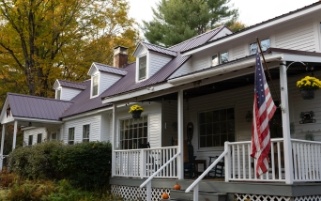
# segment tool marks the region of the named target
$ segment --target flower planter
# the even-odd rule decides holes
[[[307,100],[315,98],[314,97],[314,91],[316,90],[300,90],[301,94],[303,99]]]
[[[133,111],[132,114],[132,118],[135,119],[139,119],[141,116],[142,111]]]

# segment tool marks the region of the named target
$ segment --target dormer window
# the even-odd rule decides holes
[[[146,78],[147,64],[147,56],[142,56],[144,57],[140,57],[138,63],[139,61],[139,67],[138,74],[139,72],[138,76],[138,80],[142,80]]]
[[[92,97],[99,95],[98,94],[98,74],[94,75],[92,77]]]

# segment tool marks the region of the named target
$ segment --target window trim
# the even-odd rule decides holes
[[[148,115],[143,115],[145,116],[141,116],[141,118],[136,120],[132,118],[120,119],[119,122],[119,140],[118,138],[119,149],[124,150],[140,149],[140,144],[149,143],[148,128]],[[142,129],[143,131],[143,136],[141,136],[138,134],[136,134],[136,138],[132,132],[126,133],[124,132],[132,130],[130,129],[132,128],[126,129],[128,130],[124,129],[123,124],[127,123],[126,121],[130,122],[131,124],[127,126],[132,126],[140,124],[144,125],[142,127],[138,127],[135,129],[144,128]],[[129,135],[132,137],[124,139],[123,136]],[[126,148],[123,143],[128,143]],[[142,139],[143,143],[138,143],[141,142]],[[146,129],[146,133],[144,130],[144,129]],[[136,140],[136,145],[135,142],[135,138]],[[130,145],[131,147],[130,149],[129,147]]]
[[[83,124],[82,130],[83,128],[82,136],[83,140],[82,138],[82,142],[89,142],[90,140],[90,124],[85,124],[84,126]],[[87,135],[85,136],[86,133],[84,132],[86,131],[85,128],[86,127],[88,126],[88,137]]]
[[[72,145],[75,144],[75,127],[72,127],[68,128],[68,144]],[[73,133],[70,132],[73,131]],[[70,135],[73,134],[73,136]],[[73,137],[73,139],[70,138]]]
[[[91,97],[94,98],[92,97],[97,97],[99,94],[99,73],[95,73],[97,74],[93,74],[91,77]],[[97,84],[95,85],[94,86],[95,82],[96,81],[97,81]],[[95,94],[93,93],[96,92]],[[95,80],[96,78],[97,80]],[[96,86],[96,88],[94,87]]]
[[[37,136],[37,144],[41,143],[42,141],[42,133],[38,133]],[[40,136],[40,140],[39,138]]]
[[[57,100],[61,100],[61,93],[62,89],[60,88],[59,87],[56,91],[56,98]]]
[[[149,55],[145,54],[137,58],[137,64],[139,64],[135,67],[137,67],[136,69],[137,75],[136,80],[139,82],[147,79],[148,75],[148,56]],[[140,67],[141,62],[140,62],[142,58],[145,58],[146,62],[145,63],[145,76],[143,77],[141,77],[140,70],[141,65]]]

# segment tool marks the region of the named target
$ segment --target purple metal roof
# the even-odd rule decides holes
[[[16,119],[16,117],[25,118],[30,118],[48,120],[60,120],[60,118],[66,109],[72,105],[72,102],[53,99],[34,96],[24,95],[20,94],[8,93],[7,96],[8,101],[12,114]]]
[[[181,52],[186,51],[193,48],[204,44],[212,39],[223,27],[224,26],[221,26],[200,35],[198,35],[190,39],[184,41],[169,48],[169,49],[173,51],[177,51]]]
[[[58,80],[59,84],[64,87],[71,88],[73,88],[83,90],[87,87],[83,85],[83,83],[74,82],[63,80]]]
[[[110,73],[117,74],[122,76],[127,74],[128,73],[124,70],[119,68],[113,67],[103,64],[95,62],[93,62],[93,65],[100,71]]]
[[[176,56],[177,54],[177,52],[173,51],[161,46],[159,46],[152,44],[144,42],[141,42],[141,44],[149,50],[163,54],[165,54],[171,56]]]

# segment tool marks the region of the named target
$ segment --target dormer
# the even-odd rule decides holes
[[[73,82],[69,81],[61,80],[56,80],[53,86],[53,88],[55,91],[55,99],[60,100],[66,100],[68,101],[72,99],[80,93],[86,88],[84,84],[82,83]]]
[[[163,67],[177,55],[177,53],[176,52],[163,47],[150,44],[143,42],[141,42],[137,47],[134,53],[134,55],[136,58],[136,62],[135,81],[137,82],[141,82],[146,80],[153,76],[153,75]]]
[[[120,79],[127,74],[127,71],[123,70],[124,69],[117,68],[102,64],[94,62],[91,66],[88,72],[88,75],[91,76],[91,81],[90,98],[94,98],[97,97],[103,92],[115,83]]]

